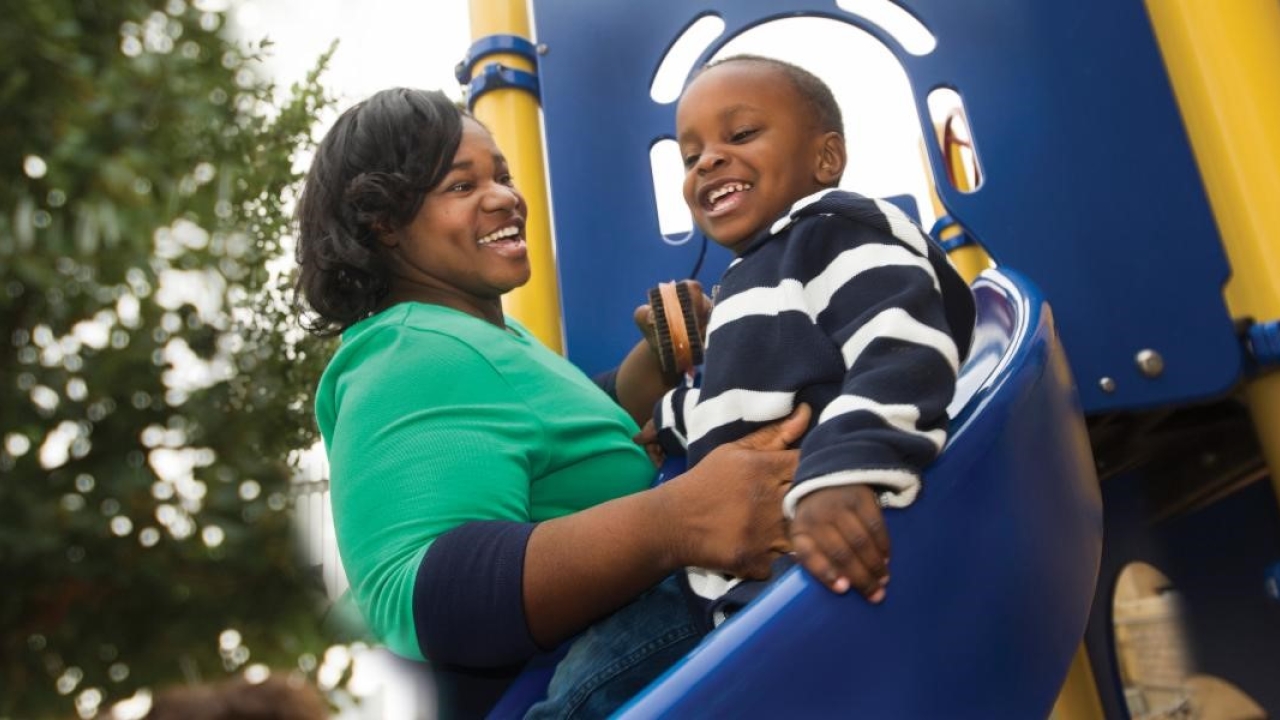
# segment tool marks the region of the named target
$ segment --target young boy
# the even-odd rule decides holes
[[[655,417],[658,438],[667,452],[685,444],[690,467],[717,446],[787,414],[800,402],[811,404],[816,420],[802,441],[800,466],[783,506],[796,559],[835,593],[857,590],[872,602],[882,601],[888,580],[889,543],[880,508],[910,505],[919,491],[921,472],[943,448],[958,368],[969,346],[974,322],[973,296],[941,251],[906,215],[892,205],[836,189],[847,162],[841,113],[827,85],[809,72],[779,60],[743,54],[712,63],[698,73],[681,96],[676,113],[677,139],[685,165],[684,196],[698,226],[708,237],[737,255],[722,277],[708,325],[701,388],[679,388],[664,398]],[[738,585],[739,579],[690,568],[689,587],[708,602],[713,624],[758,592],[759,584]],[[655,439],[648,428],[640,441]]]

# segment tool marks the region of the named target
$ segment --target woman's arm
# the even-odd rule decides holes
[[[617,370],[615,381],[616,400],[639,426],[643,426],[652,416],[654,407],[666,391],[674,387],[678,378],[667,377],[663,374],[656,354],[647,340],[641,340],[633,347]],[[637,316],[642,311],[637,308]]]
[[[797,451],[781,450],[801,435],[808,416],[710,455],[698,468],[656,490],[642,491],[563,518],[534,523],[530,513],[530,470],[549,462],[549,447],[534,414],[518,403],[489,364],[464,345],[436,333],[385,329],[348,341],[323,381],[318,406],[332,465],[334,514],[342,556],[357,602],[375,634],[400,655],[487,668],[520,661],[542,647],[551,647],[627,602],[672,571],[689,563],[758,576],[785,545],[780,501],[798,462]],[[363,354],[359,372],[344,372],[344,365]]]
[[[690,565],[717,569],[750,578],[767,578],[771,560],[788,549],[780,505],[798,463],[798,451],[786,449],[802,435],[809,421],[809,408],[803,405],[790,417],[713,451],[692,470],[653,489],[620,498],[574,514],[538,524],[529,537],[524,566],[524,604],[530,632],[539,645],[550,648],[623,605],[673,571]]]

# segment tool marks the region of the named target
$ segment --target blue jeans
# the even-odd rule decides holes
[[[586,720],[606,717],[620,707],[695,647],[703,636],[702,625],[691,610],[676,576],[670,576],[626,606],[587,629],[571,645],[564,659],[560,661],[548,686],[546,699],[534,705],[525,716],[525,720]]]

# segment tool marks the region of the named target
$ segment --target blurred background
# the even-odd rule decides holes
[[[343,106],[385,85],[435,86],[461,97],[451,71],[470,43],[464,2],[153,0],[4,0],[0,38],[0,488],[0,718],[141,717],[166,688],[212,688],[227,680],[319,688],[332,714],[344,717],[415,717],[430,712],[381,657],[335,625],[314,554],[295,529],[296,508],[309,502],[306,452],[316,441],[310,393],[330,349],[297,331],[286,292],[292,207],[310,148]]]

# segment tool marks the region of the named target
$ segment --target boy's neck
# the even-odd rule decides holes
[[[819,201],[830,192],[839,190],[838,186],[828,186],[793,200],[784,213],[776,218],[767,226],[756,230],[749,239],[733,250],[735,257],[741,257],[749,252],[765,238],[770,237],[788,225],[794,213],[802,208]]]

